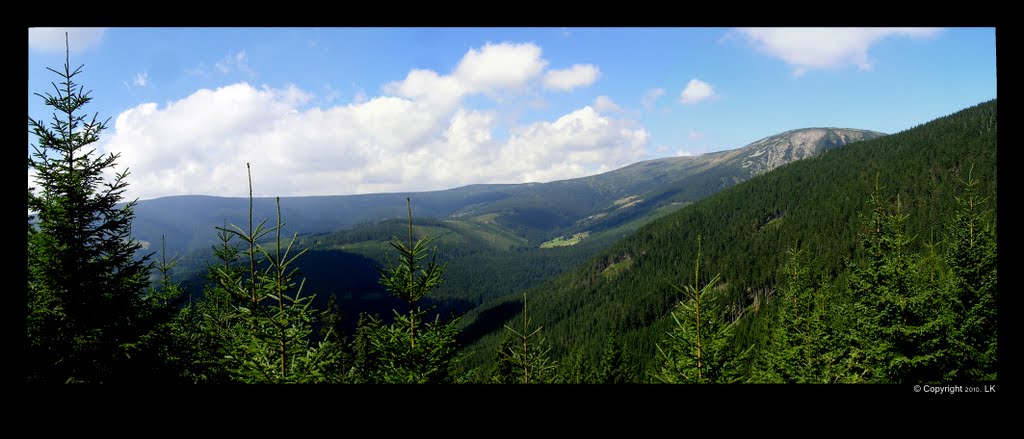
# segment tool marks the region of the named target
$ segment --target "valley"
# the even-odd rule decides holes
[[[360,312],[386,313],[395,303],[376,282],[378,274],[374,267],[385,263],[385,254],[393,250],[387,242],[406,233],[399,196],[408,195],[412,200],[415,237],[430,236],[438,249],[439,259],[448,264],[446,280],[431,299],[442,313],[465,313],[487,302],[509,297],[561,275],[650,222],[681,209],[706,196],[779,166],[778,160],[798,160],[863,139],[879,138],[879,132],[842,129],[805,129],[767,137],[741,148],[695,157],[677,157],[646,161],[592,177],[540,184],[469,186],[440,192],[281,199],[285,235],[297,233],[296,248],[310,250],[297,262],[308,291],[313,291],[320,307],[334,294],[353,328]],[[213,247],[214,227],[241,223],[247,203],[245,199],[170,198],[139,202],[135,231],[159,230],[150,217],[168,221],[164,208],[189,219],[188,234],[178,227],[180,234],[167,233],[168,253],[172,255],[182,247],[172,245],[176,237],[194,248],[199,241]],[[201,294],[210,250],[198,248],[179,256],[176,274],[193,296]],[[214,201],[224,218],[215,221],[205,210]],[[267,200],[256,198],[254,216],[266,212]],[[358,223],[334,232],[316,233],[326,227]],[[161,239],[154,233],[137,232],[137,239]],[[607,276],[613,276],[623,264],[608,269]],[[208,232],[202,233],[201,219],[206,217]],[[365,220],[395,214],[395,219]]]

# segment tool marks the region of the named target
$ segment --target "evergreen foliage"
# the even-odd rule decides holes
[[[443,282],[442,274],[446,266],[437,264],[437,249],[433,250],[430,262],[425,267],[420,264],[426,257],[431,238],[425,235],[414,243],[411,202],[407,197],[408,223],[408,246],[396,237],[390,244],[400,253],[397,263],[392,262],[389,256],[387,266],[379,269],[381,283],[387,291],[408,305],[408,313],[403,313],[393,310],[393,323],[387,324],[378,316],[368,316],[362,320],[357,331],[356,370],[351,372],[354,381],[376,383],[449,383],[456,380],[455,372],[458,361],[456,340],[458,319],[454,317],[443,322],[438,314],[430,321],[430,309],[422,309],[417,303]]]
[[[522,376],[522,370],[517,371],[512,354],[516,348],[515,344],[516,340],[510,333],[506,333],[494,355],[491,365],[490,382],[497,384],[513,384],[519,382]]]
[[[282,252],[281,235],[282,224],[279,203],[277,221],[274,227],[265,227],[266,219],[253,228],[251,209],[247,230],[237,226],[217,228],[221,245],[213,249],[221,264],[209,266],[209,278],[213,284],[206,289],[206,295],[195,308],[187,307],[182,310],[181,318],[188,319],[197,330],[187,335],[208,349],[194,354],[193,371],[189,375],[197,382],[291,383],[324,383],[340,381],[340,371],[336,369],[341,352],[341,344],[327,333],[323,340],[318,340],[312,326],[319,323],[322,312],[311,307],[312,295],[302,295],[303,281],[297,285],[293,280],[296,273],[291,266],[303,251],[290,255],[295,237]],[[261,238],[275,231],[272,252],[258,242]],[[236,237],[246,246],[241,250],[230,242]],[[249,185],[251,202],[252,186],[250,169]]]
[[[940,292],[929,292],[920,281],[920,258],[909,248],[913,237],[908,237],[906,231],[907,214],[903,214],[903,206],[897,195],[893,213],[888,211],[876,182],[876,189],[869,201],[871,212],[865,223],[861,243],[865,253],[863,262],[855,267],[850,276],[850,291],[855,299],[857,322],[854,328],[869,367],[872,381],[900,383],[942,379],[944,348],[942,340],[945,331],[938,307],[942,301],[932,300]]]
[[[630,369],[632,363],[628,358],[623,345],[618,336],[617,328],[614,326],[610,329],[601,358],[599,368],[600,371],[597,382],[601,384],[620,384],[634,382],[634,376]]]
[[[556,382],[562,384],[589,384],[598,382],[594,368],[584,350],[580,347],[575,347],[559,364],[559,374]]]
[[[68,49],[63,71],[47,68],[60,77],[59,83],[53,83],[55,93],[36,94],[55,111],[49,123],[28,117],[30,131],[38,141],[28,159],[28,167],[35,172],[35,188],[28,190],[28,224],[25,381],[47,383],[91,382],[98,383],[134,380],[153,366],[132,360],[133,356],[154,357],[139,352],[149,348],[144,339],[149,332],[170,318],[167,297],[147,295],[150,271],[149,255],[135,258],[142,246],[130,236],[135,200],[118,206],[127,187],[128,170],[114,174],[112,181],[104,181],[104,172],[116,166],[119,154],[100,155],[92,147],[107,124],[84,114],[82,109],[93,99],[74,79],[82,73],[82,65],[72,71]]]
[[[791,249],[787,252],[789,260],[782,273],[785,285],[775,296],[769,298],[772,302],[770,317],[762,319],[761,331],[763,335],[748,380],[757,383],[835,383],[845,376],[837,362],[836,351],[842,348],[835,341],[837,334],[833,334],[833,326],[831,298],[829,294],[830,286],[813,276],[806,262],[801,259],[805,252]]]
[[[700,238],[698,234],[697,256],[694,266],[694,279],[692,285],[685,285],[681,288],[673,284],[672,288],[683,295],[676,311],[671,314],[676,326],[658,348],[662,364],[655,378],[663,383],[724,383],[733,382],[739,379],[738,364],[730,342],[735,323],[725,321],[722,308],[715,299],[713,289],[720,276],[716,275],[704,285],[700,284]]]
[[[532,322],[527,314],[526,297],[524,293],[523,300],[522,327],[520,331],[506,325],[505,328],[512,334],[503,345],[500,354],[500,361],[494,379],[498,383],[538,384],[553,383],[556,377],[557,363],[551,361],[548,354],[551,349],[547,344],[545,338],[540,333],[543,325],[531,330]]]
[[[182,316],[188,312],[180,309],[187,295],[182,285],[172,280],[172,272],[176,262],[176,258],[167,259],[165,239],[161,239],[161,257],[153,267],[159,274],[159,283],[148,288],[147,296],[164,314],[159,324],[141,338],[133,355],[133,362],[149,365],[144,371],[140,370],[138,377],[146,382],[165,383],[186,383],[193,382],[188,375],[199,345],[195,341],[187,336],[190,330]]]
[[[979,182],[973,179],[973,166],[966,181],[961,180],[965,193],[956,199],[958,208],[947,228],[946,234],[949,245],[945,260],[950,269],[949,285],[952,297],[952,326],[949,336],[955,357],[952,362],[951,379],[978,381],[988,381],[997,379],[997,305],[998,301],[996,231],[993,211],[985,209],[987,198],[978,195]]]

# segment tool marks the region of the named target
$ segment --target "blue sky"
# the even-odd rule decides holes
[[[256,196],[317,195],[435,190],[477,183],[515,183],[572,178],[607,171],[641,160],[738,148],[764,137],[797,128],[825,126],[866,129],[894,133],[996,97],[995,29],[991,28],[744,29],[712,28],[95,28],[89,29],[29,29],[29,116],[48,119],[51,113],[32,92],[50,91],[58,77],[45,69],[64,65],[64,30],[71,34],[71,65],[86,65],[77,80],[95,97],[85,110],[111,120],[98,145],[101,152],[120,152],[118,170],[131,169],[129,197],[149,198],[186,194],[246,196],[245,162],[252,162]]]

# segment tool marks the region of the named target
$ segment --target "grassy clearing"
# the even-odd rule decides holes
[[[545,242],[540,245],[540,248],[550,248],[557,247],[574,245],[586,238],[590,235],[590,231],[584,231],[586,232],[577,233],[567,240],[564,236],[561,236],[552,240]]]
[[[609,265],[606,269],[602,271],[601,275],[607,280],[613,279],[633,265],[633,258],[628,258],[626,259]]]

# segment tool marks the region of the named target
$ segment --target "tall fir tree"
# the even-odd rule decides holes
[[[141,338],[131,353],[134,362],[139,363],[138,378],[148,383],[189,383],[194,382],[191,374],[194,370],[193,364],[200,346],[191,336],[191,326],[185,317],[190,311],[189,306],[181,307],[188,296],[182,284],[172,280],[173,269],[177,262],[176,258],[166,258],[166,238],[162,236],[160,255],[154,266],[159,276],[159,282],[149,287],[147,296],[166,314],[159,324]]]
[[[161,300],[146,297],[150,271],[149,255],[136,257],[142,245],[130,236],[135,200],[121,204],[127,185],[128,170],[114,174],[111,180],[105,181],[104,172],[115,167],[120,154],[98,154],[93,146],[107,122],[99,122],[95,114],[89,119],[82,110],[93,98],[74,79],[82,73],[82,65],[72,71],[68,49],[63,70],[47,69],[59,76],[61,82],[52,84],[56,93],[37,94],[54,112],[50,123],[28,117],[30,131],[38,141],[28,159],[28,166],[34,173],[35,188],[28,193],[28,264],[26,368],[25,381],[53,383],[74,382],[109,382],[131,379],[142,365],[130,360],[131,351],[138,349],[140,339],[169,315],[161,309]]]
[[[904,213],[900,197],[896,196],[894,212],[889,212],[876,180],[875,190],[869,201],[871,212],[865,223],[861,241],[865,256],[850,275],[850,289],[855,299],[857,322],[853,328],[855,341],[864,354],[869,374],[864,376],[873,382],[898,383],[934,381],[945,378],[944,364],[949,353],[943,340],[948,320],[943,317],[941,291],[928,291],[921,272],[921,258],[911,250],[910,245],[914,238],[907,235],[906,226],[908,215]]]
[[[950,285],[954,310],[952,314],[953,324],[949,333],[956,355],[956,372],[952,379],[976,381],[989,381],[997,379],[997,306],[998,302],[996,228],[992,212],[985,208],[987,200],[977,195],[978,181],[973,179],[973,168],[964,183],[964,195],[956,198],[958,209],[947,228],[947,239],[949,243],[946,260],[951,270]]]
[[[559,363],[559,374],[557,379],[557,383],[564,384],[589,384],[598,382],[593,366],[592,366],[586,353],[580,346],[572,349],[566,358]]]
[[[430,261],[423,267],[422,262],[427,256],[431,238],[426,235],[415,241],[410,201],[407,197],[408,223],[408,245],[396,237],[389,244],[399,252],[397,263],[387,257],[387,266],[380,268],[380,282],[388,292],[403,302],[407,307],[407,311],[394,310],[393,323],[387,324],[379,316],[369,316],[361,323],[357,333],[365,351],[356,353],[358,370],[353,371],[352,375],[370,383],[451,383],[460,379],[456,374],[459,358],[456,339],[458,321],[455,317],[442,321],[439,314],[429,319],[432,309],[425,309],[419,305],[420,301],[443,282],[442,276],[447,264],[438,264],[436,247],[432,251]]]
[[[521,369],[518,374],[511,354],[515,348],[515,339],[510,333],[506,333],[502,341],[498,346],[491,363],[491,367],[490,382],[497,384],[513,384],[517,382],[522,375]]]
[[[834,335],[831,318],[832,309],[828,295],[828,286],[814,278],[807,264],[802,258],[803,250],[790,249],[787,253],[789,258],[782,274],[784,285],[774,296],[768,318],[764,319],[761,330],[763,337],[749,377],[749,382],[764,383],[828,383],[839,382],[843,375],[835,349]]]
[[[633,376],[629,369],[630,362],[624,350],[624,347],[618,336],[618,328],[613,325],[609,332],[600,361],[599,370],[598,382],[602,384],[621,384],[628,383],[633,381]]]
[[[212,332],[206,336],[214,340],[208,346],[216,351],[220,362],[218,369],[233,381],[249,383],[321,383],[338,382],[341,372],[334,369],[342,347],[330,337],[318,341],[312,328],[321,318],[320,311],[312,308],[312,295],[302,295],[304,280],[296,284],[293,280],[297,270],[291,266],[306,250],[291,255],[295,235],[282,253],[281,234],[284,225],[280,213],[280,197],[277,198],[277,221],[274,227],[265,227],[266,219],[254,227],[252,218],[253,210],[251,170],[249,184],[249,224],[247,230],[234,225],[230,228],[218,228],[222,245],[214,251],[224,264],[210,267],[209,278],[214,282],[205,299],[202,327]],[[258,241],[270,233],[275,233],[271,251]],[[232,237],[239,237],[245,247],[240,251],[229,243]]]
[[[526,301],[526,292],[523,297],[522,329],[518,330],[505,324],[505,328],[512,335],[501,346],[500,354],[495,381],[501,383],[526,384],[550,384],[556,380],[557,363],[550,359],[549,354],[551,347],[547,345],[546,340],[541,333],[543,326],[532,328],[532,321],[528,315]]]
[[[722,308],[714,296],[713,289],[719,278],[718,274],[701,287],[700,280],[700,235],[692,285],[685,285],[681,288],[673,284],[672,288],[682,294],[683,298],[672,313],[675,327],[664,341],[657,345],[661,366],[653,378],[664,383],[730,383],[740,380],[739,363],[740,357],[730,344],[736,322],[726,322]]]

